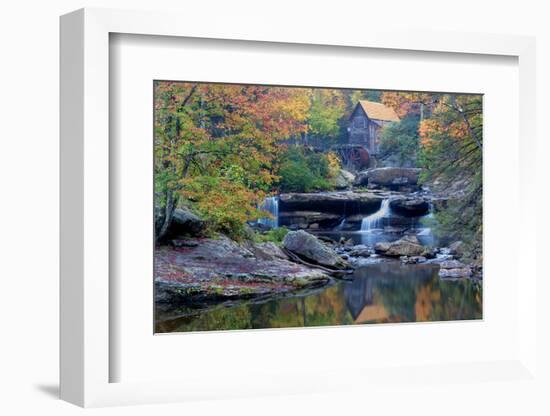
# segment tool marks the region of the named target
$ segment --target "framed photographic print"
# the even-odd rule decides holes
[[[154,80],[155,142],[155,245],[154,264],[156,333],[214,330],[249,329],[473,319],[482,319],[482,180],[483,108],[481,94],[455,94],[167,81]]]
[[[534,101],[534,40],[522,37],[441,33],[436,36],[396,30],[346,28],[328,39],[322,29],[280,31],[268,24],[237,35],[229,23],[207,26],[171,14],[86,9],[61,17],[61,397],[82,407],[281,394],[319,393],[368,389],[385,398],[388,384],[400,379],[399,390],[408,395],[411,387],[462,382],[466,391],[483,383],[536,386],[536,305],[534,298],[537,274],[526,242],[534,241],[536,218],[528,213],[534,155],[533,150]],[[519,223],[503,240],[501,231],[512,215]],[[441,401],[452,390],[442,387]]]

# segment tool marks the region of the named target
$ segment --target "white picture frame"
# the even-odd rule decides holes
[[[215,397],[235,397],[267,394],[310,393],[347,389],[349,385],[338,382],[342,377],[372,386],[375,378],[389,380],[388,374],[413,383],[445,382],[446,377],[458,377],[468,383],[468,371],[483,373],[484,377],[469,380],[474,383],[484,379],[538,383],[537,364],[536,282],[538,277],[532,253],[526,251],[526,242],[536,241],[536,218],[529,209],[535,194],[531,180],[535,167],[535,42],[533,38],[502,35],[455,33],[435,33],[397,30],[388,26],[387,31],[361,28],[360,32],[352,28],[331,35],[311,24],[307,31],[290,27],[284,31],[269,22],[241,33],[236,32],[234,22],[219,21],[208,27],[192,20],[176,14],[98,9],[83,9],[61,17],[61,340],[61,398],[82,407],[179,401]],[[516,318],[519,323],[517,353],[506,360],[461,364],[449,360],[436,366],[419,364],[415,369],[380,369],[371,371],[370,380],[358,378],[355,370],[342,368],[331,375],[332,382],[319,382],[314,374],[274,374],[264,380],[228,386],[231,381],[223,377],[215,386],[207,380],[190,379],[181,381],[111,382],[110,367],[117,357],[110,348],[110,311],[111,305],[109,276],[112,268],[109,249],[110,227],[110,199],[109,116],[109,36],[116,33],[156,36],[215,39],[290,44],[435,52],[444,54],[499,55],[517,58],[519,69],[519,138],[523,144],[518,151],[520,171],[519,184],[519,211],[520,225],[517,261],[524,275],[523,285],[519,286]]]

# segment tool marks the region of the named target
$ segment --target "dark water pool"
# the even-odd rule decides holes
[[[296,295],[257,303],[251,302],[196,311],[190,311],[186,315],[171,319],[167,313],[157,313],[156,332],[176,332],[220,330],[272,328],[362,324],[373,323],[463,320],[482,319],[482,292],[481,283],[468,280],[441,280],[438,276],[438,265],[404,265],[394,262],[369,265],[356,270],[351,281],[341,281],[330,286]]]

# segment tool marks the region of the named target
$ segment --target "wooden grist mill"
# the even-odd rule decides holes
[[[380,138],[380,134],[382,127],[390,123],[399,121],[399,118],[393,109],[381,103],[373,102],[365,100],[359,100],[349,118],[348,135],[348,143],[333,146],[332,150],[336,152],[340,157],[344,166],[351,170],[359,171],[367,168],[376,167],[376,156],[378,152]]]

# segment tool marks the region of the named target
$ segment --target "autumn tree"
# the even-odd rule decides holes
[[[405,92],[383,92],[382,101],[385,105],[393,107],[400,117],[409,117],[414,115],[420,118],[418,130],[419,150],[419,163],[424,169],[423,180],[436,191],[440,191],[449,198],[448,203],[437,210],[436,217],[439,223],[435,233],[450,240],[463,240],[469,247],[469,255],[474,258],[481,255],[482,225],[482,167],[483,133],[482,95]]]
[[[419,132],[422,164],[426,169],[425,180],[430,181],[439,189],[443,189],[450,198],[446,206],[436,214],[440,224],[439,231],[453,240],[463,240],[470,248],[470,255],[474,258],[481,255],[482,233],[482,186],[483,125],[482,108],[482,97],[478,95],[461,95],[441,94],[434,102],[431,117],[420,122]]]
[[[156,236],[158,241],[163,239],[171,222],[174,209],[182,201],[192,203],[194,208],[207,219],[212,229],[225,232],[237,238],[246,220],[263,215],[257,209],[258,204],[270,189],[276,177],[273,171],[273,165],[282,139],[305,132],[309,101],[308,91],[304,89],[238,85],[186,83],[155,81],[155,188],[157,207]]]

